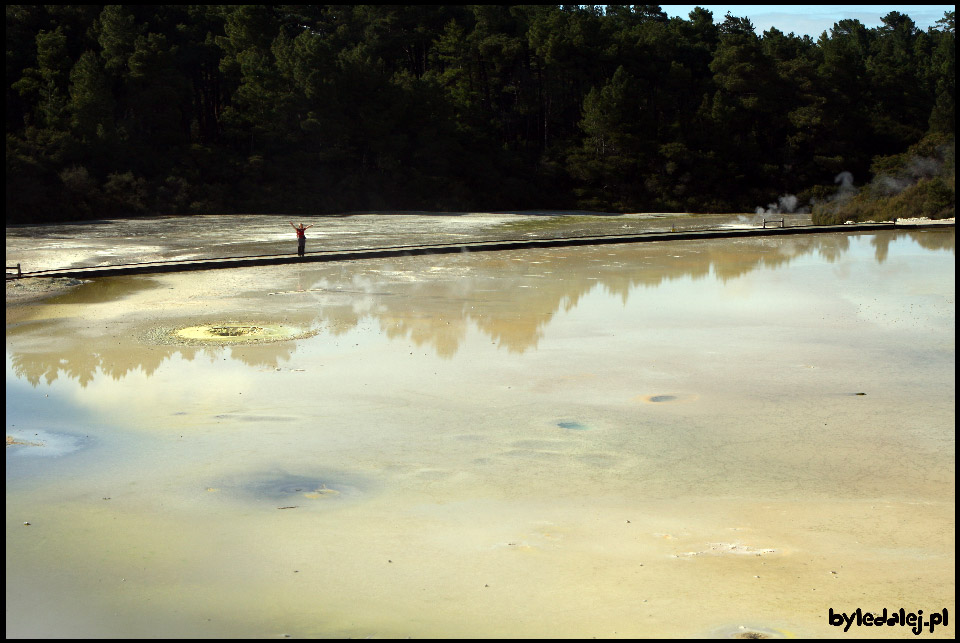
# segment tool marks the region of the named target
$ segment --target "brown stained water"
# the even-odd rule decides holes
[[[7,636],[318,637],[731,637],[835,636],[827,611],[954,610],[955,234],[951,231],[655,243],[455,255],[168,274],[80,285],[66,298],[7,309],[7,435],[7,471]],[[287,342],[176,342],[173,329],[288,326],[303,332]],[[909,628],[884,628],[883,636],[912,637]],[[853,628],[847,635],[875,636],[871,628]],[[953,638],[953,624],[931,636]]]

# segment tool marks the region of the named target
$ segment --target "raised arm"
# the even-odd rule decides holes
[[[310,224],[312,225],[305,226],[304,230],[305,229],[309,228],[314,227],[315,224]]]
[[[289,222],[292,228],[293,227],[295,230],[298,229],[296,225],[291,221],[292,222]]]

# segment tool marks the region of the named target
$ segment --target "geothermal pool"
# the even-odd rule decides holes
[[[98,279],[51,299],[7,309],[6,561],[8,637],[623,637],[838,636],[827,612],[955,609],[955,232],[943,230],[664,242],[265,267]],[[909,627],[853,628],[846,636],[914,637]],[[953,638],[953,622],[923,636]]]

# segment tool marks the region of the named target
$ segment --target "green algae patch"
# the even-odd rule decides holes
[[[199,325],[158,330],[150,334],[152,340],[167,344],[204,345],[224,345],[247,344],[286,341],[304,338],[314,335],[317,331],[281,324],[257,324],[234,322]]]

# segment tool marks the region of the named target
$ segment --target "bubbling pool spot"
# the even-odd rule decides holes
[[[165,344],[208,345],[227,345],[284,341],[304,338],[312,335],[316,332],[282,324],[227,322],[165,329],[159,329],[149,334],[150,340]]]
[[[35,457],[46,458],[64,456],[80,450],[90,445],[90,437],[58,432],[38,430],[30,434],[24,435],[20,433],[8,433],[6,439],[7,453],[19,457]]]
[[[651,395],[643,395],[637,396],[633,399],[644,403],[655,404],[666,404],[681,403],[695,401],[700,396],[693,394],[688,395],[676,394],[653,394]]]
[[[295,508],[348,500],[362,496],[367,485],[351,476],[330,473],[314,476],[303,476],[280,472],[247,476],[224,485],[215,485],[211,488],[224,489],[228,494],[255,501],[268,503],[279,508]]]
[[[556,422],[556,425],[561,428],[571,430],[587,430],[589,427],[579,422],[575,421],[569,421],[565,420]]]
[[[255,326],[213,326],[208,329],[209,333],[218,337],[239,337],[260,334],[265,330],[261,327]]]
[[[656,403],[672,401],[677,400],[676,396],[670,395],[657,395],[649,397],[649,401]]]
[[[742,625],[737,626],[729,626],[716,630],[711,638],[734,639],[779,639],[788,638],[784,632],[770,628]]]

